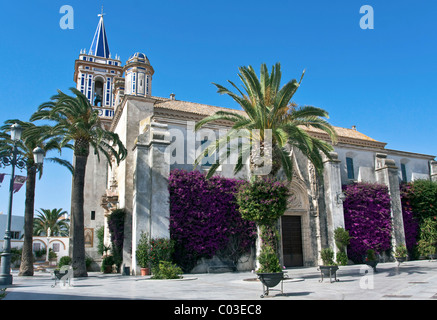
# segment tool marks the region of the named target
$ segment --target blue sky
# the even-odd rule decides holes
[[[300,105],[312,105],[326,109],[330,114],[330,121],[333,125],[350,128],[353,124],[361,132],[377,140],[388,143],[386,148],[436,155],[437,117],[437,2],[433,0],[410,1],[324,0],[292,1],[223,0],[219,2],[201,0],[134,0],[116,1],[42,0],[38,1],[2,1],[0,8],[0,59],[2,74],[0,78],[0,123],[11,118],[27,120],[40,104],[50,99],[57,89],[64,91],[73,86],[74,61],[78,56],[81,49],[90,47],[102,5],[106,14],[104,18],[111,55],[119,54],[123,63],[136,51],[145,52],[155,70],[152,95],[167,97],[174,91],[177,99],[234,108],[238,107],[228,97],[217,94],[212,82],[226,85],[228,79],[237,82],[238,66],[251,65],[257,70],[262,62],[270,66],[281,61],[284,82],[301,76],[302,69],[306,69],[304,80],[293,100]],[[52,164],[46,164],[43,178],[37,184],[35,208],[63,208],[70,211],[71,176],[66,170]],[[362,5],[371,5],[374,10],[374,30],[362,30],[359,24],[361,18],[360,9]],[[70,5],[74,10],[74,29],[60,29],[59,22],[62,16],[58,10],[64,5]],[[14,197],[14,215],[24,215],[24,188]],[[8,182],[6,178],[0,188],[0,211],[7,212]],[[0,169],[0,173],[10,173],[10,168]],[[63,156],[71,160],[71,153],[64,152]]]

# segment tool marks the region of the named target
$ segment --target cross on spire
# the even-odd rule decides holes
[[[100,15],[99,13],[98,15],[100,19],[90,48],[89,54],[91,54],[97,56],[108,58],[110,57],[110,53],[107,38],[103,20],[103,15],[105,15],[103,12],[103,5],[102,7]]]
[[[101,8],[101,13],[97,15],[100,17],[101,17],[106,14],[104,13],[103,8],[103,4]]]

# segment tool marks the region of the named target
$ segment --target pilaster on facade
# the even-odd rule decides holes
[[[400,245],[406,245],[401,201],[400,192],[400,183],[398,173],[398,168],[396,165],[394,160],[388,159],[386,154],[376,154],[375,161],[375,168],[377,180],[378,182],[387,186],[389,191],[391,208],[391,215],[393,223],[392,226],[392,246],[395,248]]]
[[[436,181],[437,183],[437,161],[431,160],[430,163],[430,177],[431,181]]]
[[[134,149],[134,172],[133,176],[134,180],[132,224],[133,228],[132,237],[132,269],[136,272],[137,265],[135,253],[142,232],[146,232],[150,238],[170,238],[169,227],[169,220],[170,216],[169,201],[168,179],[170,172],[170,165],[167,158],[166,153],[167,148],[170,143],[170,136],[167,125],[154,122],[149,118],[140,122],[143,129],[136,142]]]
[[[338,154],[335,152],[330,152],[330,158],[325,157],[324,162],[324,173],[325,201],[327,220],[328,246],[333,249],[335,254],[338,250],[335,244],[334,233],[335,229],[345,227],[343,207],[343,203],[344,195],[342,191],[342,186],[340,168],[341,162],[338,158]]]

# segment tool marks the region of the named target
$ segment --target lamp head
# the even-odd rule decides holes
[[[17,123],[16,123],[11,126],[11,138],[13,141],[17,141],[21,139],[22,129],[22,127]]]
[[[37,147],[33,150],[34,158],[34,162],[37,164],[42,164],[44,159],[44,150],[42,148],[38,147]]]

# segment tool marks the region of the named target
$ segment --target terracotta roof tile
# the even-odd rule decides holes
[[[152,97],[157,100],[155,103],[155,108],[160,108],[206,116],[212,115],[219,110],[234,112],[242,115],[246,115],[245,111],[221,107],[220,107],[197,103],[158,97]],[[380,148],[384,148],[385,144],[365,135],[355,129],[351,129],[334,126],[338,136],[338,142],[342,142],[350,144],[364,145],[376,147]],[[320,135],[326,135],[322,130],[310,127],[307,131]]]

